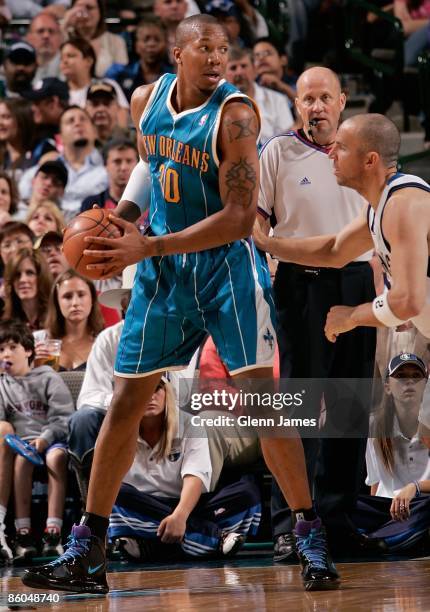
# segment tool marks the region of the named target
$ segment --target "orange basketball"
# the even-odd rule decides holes
[[[102,269],[89,270],[85,267],[91,263],[98,263],[96,259],[87,256],[82,253],[86,249],[102,250],[105,246],[94,243],[83,241],[88,236],[116,237],[118,228],[107,218],[111,211],[98,208],[93,208],[82,213],[77,216],[69,223],[64,232],[63,241],[63,251],[66,258],[71,267],[84,276],[94,280],[98,279],[105,274],[106,270]],[[106,262],[106,268],[110,267]]]

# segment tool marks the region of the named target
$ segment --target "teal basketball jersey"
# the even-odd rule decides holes
[[[221,116],[225,103],[236,98],[255,108],[254,103],[234,86],[222,80],[209,98],[201,106],[176,113],[171,101],[176,82],[176,74],[165,74],[156,83],[140,121],[140,128],[143,144],[150,166],[152,185],[151,199],[149,213],[149,222],[152,232],[156,235],[178,232],[223,209],[219,192],[217,139]]]

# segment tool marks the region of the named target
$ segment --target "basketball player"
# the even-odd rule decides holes
[[[353,513],[361,485],[364,466],[370,397],[366,399],[362,383],[354,402],[344,402],[340,407],[330,390],[334,384],[323,384],[322,380],[343,378],[356,379],[371,379],[374,373],[375,330],[360,329],[334,345],[327,341],[324,334],[326,316],[330,307],[339,304],[357,304],[375,298],[373,275],[369,262],[371,252],[360,256],[340,269],[322,269],[292,264],[280,257],[273,288],[277,315],[277,334],[282,378],[319,379],[320,383],[310,382],[306,406],[309,415],[318,419],[324,395],[328,425],[337,417],[339,409],[348,428],[343,429],[344,437],[330,438],[322,429],[321,438],[305,437],[303,441],[309,478],[319,511],[326,527],[330,548],[335,547],[349,553],[352,547],[365,543],[352,525],[349,516]],[[302,129],[277,135],[265,144],[260,155],[261,177],[257,221],[268,232],[269,218],[276,218],[273,230],[276,237],[310,237],[341,230],[360,213],[366,201],[354,190],[338,185],[333,174],[333,163],[329,156],[346,100],[337,75],[328,68],[317,66],[302,72],[297,83],[296,109],[303,123]],[[275,562],[286,561],[294,552],[294,539],[292,535],[291,514],[275,482],[271,499]]]
[[[98,438],[89,487],[87,509],[79,526],[74,526],[68,551],[53,563],[27,572],[23,578],[24,584],[52,589],[107,593],[105,550],[104,545],[109,516],[123,477],[133,461],[143,405],[148,402],[164,370],[184,368],[208,331],[212,335],[222,358],[233,375],[272,378],[274,328],[265,291],[269,285],[268,269],[256,268],[251,243],[247,241],[255,218],[259,179],[259,168],[256,144],[259,128],[258,116],[252,102],[222,78],[227,63],[228,39],[224,29],[212,16],[200,15],[185,19],[178,27],[174,54],[178,69],[177,76],[167,74],[154,84],[138,88],[132,97],[132,116],[140,136],[140,153],[148,162],[152,177],[149,217],[152,236],[144,238],[133,223],[141,214],[132,197],[124,194],[114,221],[123,231],[123,237],[97,241],[111,251],[90,251],[96,259],[105,258],[107,263],[91,265],[109,269],[113,275],[127,265],[138,262],[138,268],[116,360],[114,396]],[[304,583],[307,589],[337,588],[340,580],[328,555],[321,523],[314,513],[307,483],[302,445],[298,437],[261,440],[265,460],[295,511],[296,521],[295,532],[301,560]],[[191,512],[190,504],[181,503],[166,521],[165,536],[176,532]],[[187,492],[187,500],[198,499],[200,489]]]
[[[340,267],[373,247],[379,257],[386,275],[386,288],[373,301],[355,306],[333,306],[327,314],[325,333],[330,342],[336,342],[339,336],[361,326],[376,327],[383,326],[395,328],[410,320],[424,337],[430,338],[430,269],[429,248],[430,226],[430,186],[419,177],[396,172],[400,143],[400,132],[388,118],[378,114],[364,114],[348,119],[340,126],[330,155],[334,163],[334,171],[338,184],[354,188],[370,203],[363,208],[360,215],[337,234],[302,239],[267,237],[256,223],[254,237],[258,247],[286,261],[295,262],[302,265]],[[430,426],[429,410],[420,412],[419,421],[427,428],[426,437]]]

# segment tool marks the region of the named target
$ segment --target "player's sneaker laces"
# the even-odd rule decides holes
[[[10,563],[13,559],[13,553],[7,542],[5,531],[5,525],[0,523],[0,564],[6,563]]]
[[[302,578],[306,590],[322,590],[337,589],[340,583],[340,578],[332,561],[329,554],[325,533],[322,527],[321,520],[318,518],[312,521],[299,520],[296,524],[293,532],[296,540],[296,550],[302,569]]]
[[[22,578],[24,584],[31,587],[89,593],[107,593],[109,589],[106,580],[106,561],[104,541],[92,534],[88,526],[84,525],[74,525],[71,534],[68,539],[66,551],[59,558],[44,566],[26,571]]]

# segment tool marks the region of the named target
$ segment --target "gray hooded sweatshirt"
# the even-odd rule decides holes
[[[48,366],[41,366],[31,370],[27,375],[20,377],[15,377],[5,373],[0,374],[0,420],[7,421],[13,425],[16,434],[26,439],[43,438],[50,445],[56,442],[61,442],[66,440],[68,433],[68,421],[74,410],[74,404],[69,390],[60,375]]]

